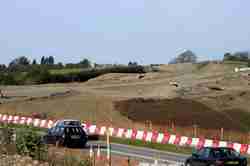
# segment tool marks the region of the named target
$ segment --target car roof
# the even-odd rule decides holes
[[[80,124],[82,123],[78,120],[70,119],[61,119],[63,120],[58,120],[53,124],[56,125],[60,123],[69,122],[79,122]]]
[[[61,127],[68,128],[83,128],[81,126],[73,125],[64,125]]]
[[[61,119],[63,120],[58,120],[58,122],[64,121],[63,122],[67,121],[80,122],[80,120],[70,119]]]
[[[234,148],[226,147],[205,147],[203,148],[208,148],[213,150],[226,149],[230,149],[230,150]]]
[[[58,126],[60,127],[69,126],[79,127],[82,126],[81,122],[79,120],[69,119],[61,119],[63,120],[59,120],[55,122],[53,126],[55,127]]]

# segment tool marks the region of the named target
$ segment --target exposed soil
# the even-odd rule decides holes
[[[115,109],[132,121],[144,123],[149,119],[153,124],[167,126],[171,120],[173,122],[178,126],[186,127],[187,126],[191,126],[195,124],[199,125],[199,127],[204,128],[217,129],[222,127],[222,128],[234,130],[244,130],[248,127],[244,126],[247,122],[249,125],[248,119],[250,119],[250,113],[243,111],[238,109],[226,110],[219,112],[197,101],[192,100],[188,99],[179,98],[169,99],[149,99],[137,98],[133,99],[114,102]],[[244,120],[244,122],[241,121]]]

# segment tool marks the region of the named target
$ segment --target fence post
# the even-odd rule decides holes
[[[153,124],[152,126],[152,121],[149,121],[149,128],[152,132]]]
[[[194,136],[196,139],[197,135],[197,131],[198,125],[194,124],[193,127],[194,132],[193,130]]]
[[[224,138],[224,128],[221,128],[220,135],[220,139],[223,140]]]
[[[129,155],[127,160],[128,166],[130,166],[130,159]]]
[[[175,134],[175,125],[173,121],[172,120],[171,126],[173,134],[174,132]]]

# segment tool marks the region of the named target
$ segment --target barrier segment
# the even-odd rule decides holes
[[[90,124],[82,124],[85,131],[90,134],[105,135],[107,129],[111,132],[112,137],[124,138],[134,140],[140,140],[146,142],[158,143],[163,144],[173,144],[179,146],[186,146],[198,148],[205,147],[227,147],[234,148],[238,152],[244,154],[250,154],[250,145],[223,141],[207,139],[203,138],[194,138],[183,136],[170,134],[167,132],[162,133],[157,131],[145,131],[134,129],[115,128],[111,127],[103,126],[98,126]],[[50,120],[40,119],[29,117],[0,114],[0,122],[5,123],[28,125],[43,128],[50,128],[54,125],[56,121]]]
[[[233,148],[238,152],[244,154],[250,154],[250,145],[235,143],[223,141],[207,139],[203,138],[194,138],[183,136],[170,134],[166,132],[165,133],[161,133],[156,131],[145,131],[133,129],[113,128],[108,128],[112,131],[116,131],[118,132],[113,132],[112,135],[113,137],[124,138],[134,140],[140,140],[146,142],[158,143],[163,144],[171,144],[179,146],[187,146],[196,148],[207,147],[228,147]],[[103,135],[107,127],[105,126],[101,126],[100,128],[104,130],[94,130],[98,132],[89,132],[92,134]],[[89,125],[87,130],[88,130],[94,127],[96,125]]]
[[[51,128],[53,126],[54,122],[53,120],[48,120],[40,119],[29,117],[19,116],[15,116],[3,114],[0,114],[0,122],[5,123],[14,124],[18,124],[32,126],[42,128]]]

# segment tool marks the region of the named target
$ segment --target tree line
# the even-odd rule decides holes
[[[55,83],[61,83],[72,82],[77,81],[82,82],[100,75],[108,73],[144,73],[145,71],[144,67],[140,66],[135,62],[129,62],[128,66],[111,65],[111,67],[101,67],[96,64],[92,65],[91,61],[85,58],[77,63],[67,63],[69,64],[55,63],[55,58],[51,56],[47,57],[42,57],[39,63],[35,60],[30,60],[24,56],[16,58],[11,61],[8,66],[4,65],[0,65],[0,85],[17,85],[32,84]],[[51,70],[56,69],[64,71],[64,69],[82,69],[80,70],[66,70],[70,72],[60,72],[52,73]]]
[[[81,61],[77,63],[72,63],[64,64],[60,62],[56,63],[54,57],[52,56],[44,57],[46,56],[41,57],[40,61],[39,63],[36,59],[30,60],[26,57],[24,56],[20,56],[20,57],[13,59],[8,65],[2,64],[0,64],[0,72],[25,72],[29,71],[32,67],[37,66],[42,66],[48,69],[59,69],[68,68],[66,69],[73,68],[90,68],[91,66],[91,61],[85,58]]]
[[[169,64],[186,63],[197,63],[197,59],[198,59],[195,53],[189,50],[187,50],[185,51],[177,56],[178,57],[173,58],[169,63]],[[223,61],[237,61],[248,62],[250,67],[250,52],[246,51],[240,51],[238,52],[232,53],[228,52],[224,54],[223,59]]]
[[[249,62],[250,54],[248,51],[241,51],[243,52],[239,52],[231,53],[229,52],[224,54],[223,60],[226,61],[226,60],[233,61],[242,61]]]
[[[103,74],[110,73],[145,73],[147,70],[136,62],[131,60],[127,65],[101,65],[93,63],[89,60],[85,58],[77,63],[70,63],[64,64],[60,62],[55,64],[55,60],[53,56],[44,56],[38,61],[35,59],[31,60],[24,56],[22,56],[12,60],[8,65],[0,64],[0,85],[16,85],[31,84],[54,83],[62,83],[76,81],[85,81]],[[185,63],[197,63],[197,58],[196,54],[189,50],[183,52],[169,62],[170,64]],[[248,62],[248,66],[250,66],[250,52],[238,52],[234,53],[225,53],[222,61],[241,61]],[[70,72],[55,73],[51,73],[51,69],[82,69],[80,70],[69,70]]]

